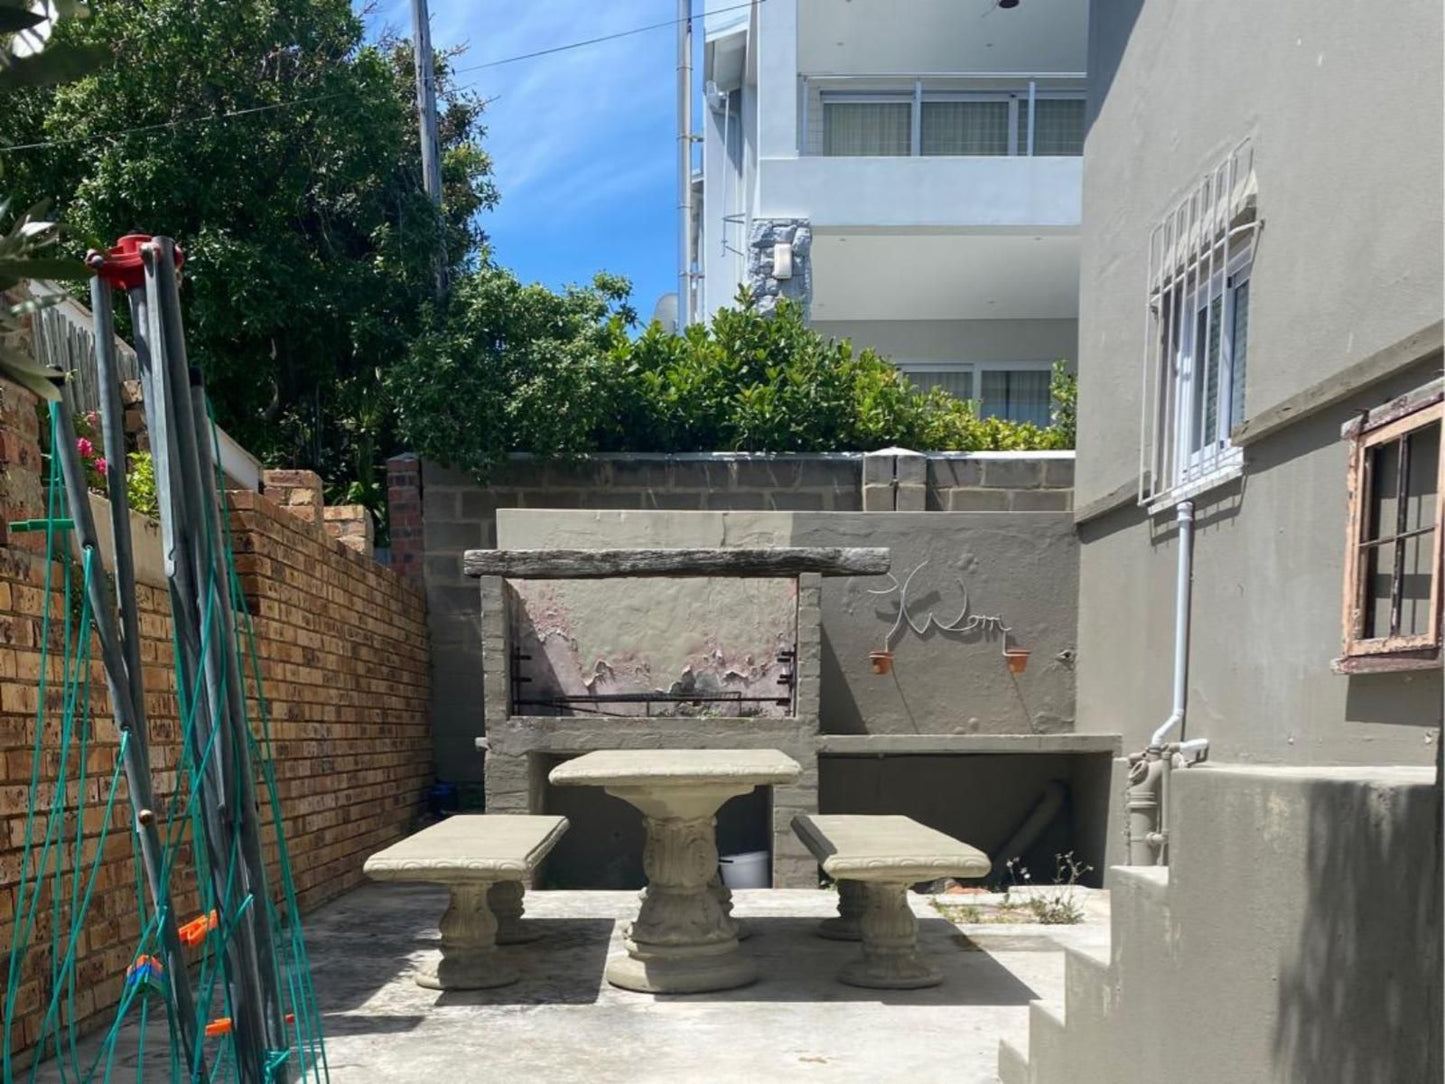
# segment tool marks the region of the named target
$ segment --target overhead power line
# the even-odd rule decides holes
[[[521,61],[559,53],[633,36],[651,31],[676,26],[687,19],[674,18],[613,33],[464,67],[452,69],[457,74],[501,66]],[[754,5],[749,1],[711,10],[702,14],[713,15],[750,8]],[[757,0],[760,4],[766,0]],[[694,19],[700,16],[689,16]]]
[[[160,122],[112,131],[11,145],[0,147],[0,154],[92,142],[98,140],[207,123],[306,105],[346,96],[351,92],[337,92],[328,94]],[[579,49],[668,27],[674,27],[686,20],[675,18],[592,38],[489,61],[471,66],[451,69],[451,74],[461,74]],[[705,14],[720,14],[749,8],[754,5],[750,1],[715,9]]]
[[[181,118],[118,130],[0,147],[0,153],[35,149],[87,142],[107,138],[117,138],[129,135],[227,119],[242,116],[295,107],[347,96],[350,92],[336,92],[328,94],[186,118]]]

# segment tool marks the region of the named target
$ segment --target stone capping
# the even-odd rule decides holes
[[[1122,735],[1112,733],[1064,733],[1029,735],[946,734],[820,734],[818,740],[818,755],[842,756],[1024,754],[1049,753],[1122,755]]]
[[[490,880],[522,880],[530,874],[570,826],[566,817],[551,815],[502,814],[455,815],[403,839],[366,859],[363,872],[373,880],[466,883]]]
[[[703,749],[618,749],[596,750],[560,764],[550,772],[549,781],[555,785],[603,785],[609,787],[669,786],[687,787],[702,784],[724,784],[743,782],[755,785],[773,785],[795,782],[803,771],[798,762],[780,751],[769,749],[707,748]]]
[[[573,550],[479,549],[465,551],[464,572],[469,577],[498,576],[515,579],[588,579],[622,577],[688,577],[711,576],[750,577],[790,577],[813,572],[826,576],[885,575],[891,567],[891,552],[885,548],[841,547],[779,547],[757,548],[726,547],[686,549],[609,549]]]
[[[987,855],[972,846],[902,815],[802,815],[794,816],[792,828],[829,876],[839,879],[893,882],[917,882],[948,876],[967,878],[986,877],[993,867]]]

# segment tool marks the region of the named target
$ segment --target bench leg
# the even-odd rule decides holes
[[[856,941],[862,938],[860,926],[866,895],[863,883],[850,880],[839,880],[837,884],[838,894],[838,916],[820,921],[816,931],[819,937],[837,940]]]
[[[488,893],[488,904],[498,923],[496,943],[502,945],[529,943],[543,936],[534,924],[523,922],[524,906],[524,884],[520,881],[499,881],[492,885]]]
[[[519,974],[516,969],[496,957],[497,922],[488,903],[488,882],[449,885],[450,903],[440,922],[441,942],[441,958],[434,968],[425,969],[416,976],[418,984],[429,989],[482,989],[504,985],[517,981]]]
[[[920,957],[917,951],[917,921],[907,901],[907,883],[867,883],[863,886],[866,894],[860,922],[862,941],[862,955],[844,969],[839,976],[844,983],[857,986],[882,989],[908,989],[938,985],[942,980],[942,974]]]

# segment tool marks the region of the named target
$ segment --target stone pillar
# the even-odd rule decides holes
[[[388,506],[390,538],[390,564],[397,572],[419,584],[423,583],[425,542],[423,530],[421,460],[415,454],[407,453],[390,458],[387,462]]]
[[[328,534],[350,548],[370,558],[374,551],[374,529],[371,513],[364,505],[349,505],[329,506],[324,508],[324,527]]]
[[[863,511],[894,511],[894,457],[890,449],[866,453],[863,460]]]
[[[925,511],[927,506],[927,457],[919,453],[903,449],[896,449],[894,459],[895,500],[894,507],[895,511]]]
[[[801,304],[806,314],[810,305],[812,289],[811,266],[811,228],[807,219],[789,218],[785,219],[755,219],[750,226],[748,249],[748,285],[760,313],[768,314],[775,310],[779,298],[787,298]],[[775,255],[780,244],[791,247],[791,272],[786,278],[779,278],[777,273],[782,269],[775,265]]]
[[[864,469],[863,507],[865,511],[923,511],[927,509],[928,473],[928,456],[903,448],[892,447],[864,454]]]
[[[311,524],[320,532],[324,527],[324,502],[322,481],[315,472],[307,470],[265,470],[262,476],[263,491],[266,496],[304,522]]]

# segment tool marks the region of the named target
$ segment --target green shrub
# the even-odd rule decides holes
[[[1058,424],[1048,427],[978,417],[972,405],[940,390],[920,391],[882,355],[825,337],[808,327],[798,306],[784,302],[768,317],[740,298],[738,307],[718,312],[710,326],[693,325],[678,335],[654,323],[632,339],[625,280],[600,276],[591,287],[554,292],[537,285],[524,286],[505,269],[486,265],[456,285],[440,328],[424,335],[391,377],[402,437],[420,455],[484,476],[510,452],[524,451],[555,459],[594,452],[764,451],[769,452],[865,451],[895,445],[921,450],[1028,450],[1072,447],[1072,380],[1058,365],[1054,379]]]

